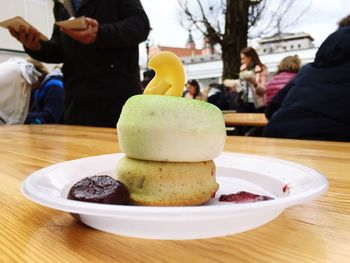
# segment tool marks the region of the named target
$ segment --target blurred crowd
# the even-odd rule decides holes
[[[56,67],[50,73],[42,63],[31,58],[26,59],[14,57],[0,64],[0,124],[39,124],[62,123],[64,107],[64,99],[63,76],[60,67]]]
[[[197,80],[188,80],[184,97],[195,99],[204,100],[214,104],[222,110],[233,110],[239,113],[264,113],[268,119],[268,124],[264,127],[237,127],[236,134],[240,135],[319,140],[344,141],[350,141],[350,119],[348,103],[350,96],[350,15],[339,21],[337,30],[324,41],[317,52],[314,62],[302,66],[301,61],[297,55],[284,57],[280,62],[274,75],[269,77],[268,67],[262,63],[256,51],[251,47],[244,48],[241,52],[241,70],[238,79],[224,79],[222,84],[214,82],[207,87],[200,88]]]
[[[184,97],[194,99],[203,100],[215,105],[223,111],[234,111],[240,113],[264,113],[271,100],[290,80],[294,78],[300,69],[301,65],[301,61],[297,55],[284,57],[279,64],[277,71],[274,76],[269,79],[268,67],[262,63],[255,49],[251,47],[246,47],[241,52],[241,70],[238,79],[225,79],[222,84],[216,83],[212,83],[201,89],[198,81],[194,79],[187,82]],[[252,127],[237,127],[237,135],[252,135],[253,131],[256,135],[260,135],[262,131]]]

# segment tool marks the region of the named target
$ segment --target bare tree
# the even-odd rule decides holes
[[[292,0],[282,0],[276,5],[276,9],[268,9],[266,4],[274,0],[198,0],[194,1],[182,0],[177,0],[182,10],[182,18],[179,20],[183,27],[189,30],[195,29],[201,33],[214,51],[215,45],[220,47],[223,64],[223,79],[228,78],[237,78],[240,68],[240,51],[247,46],[247,42],[249,35],[256,37],[264,35],[267,31],[271,36],[271,32],[280,33],[287,27],[292,25],[301,17],[302,13],[297,16],[287,22],[284,20],[293,9],[298,1]],[[256,30],[256,26],[259,21],[261,24],[259,30]]]
[[[265,0],[263,9],[257,21],[259,25],[255,24],[249,28],[248,38],[254,38],[268,36],[280,35],[290,28],[296,25],[301,22],[305,15],[311,7],[311,1],[305,1],[301,2],[296,0],[280,1],[282,0]],[[266,5],[268,2],[268,8]]]

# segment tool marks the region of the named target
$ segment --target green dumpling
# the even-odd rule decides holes
[[[194,162],[212,160],[222,152],[226,137],[225,125],[222,113],[217,107],[212,104],[206,102],[179,97],[158,95],[137,95],[130,98],[125,104],[122,110],[117,126],[118,139],[121,149],[127,156],[138,159],[147,160],[175,162]]]

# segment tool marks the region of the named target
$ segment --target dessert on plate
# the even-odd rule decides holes
[[[144,94],[131,97],[125,104],[117,124],[118,141],[121,149],[127,156],[118,162],[116,173],[116,179],[122,182],[130,192],[131,203],[138,205],[173,206],[198,205],[205,203],[213,196],[219,187],[215,178],[215,165],[212,160],[222,152],[226,137],[226,132],[222,112],[215,106],[206,102],[189,99],[181,97],[185,83],[185,76],[183,67],[181,62],[175,54],[165,51],[157,54],[150,59],[148,67],[155,70],[155,76],[145,89]]]
[[[171,206],[196,205],[204,203],[210,199],[213,194],[217,191],[218,185],[215,180],[215,165],[213,161],[189,162],[166,162],[139,160],[127,157],[125,157],[118,162],[118,180],[122,182],[128,188],[131,198],[132,203],[136,205]]]

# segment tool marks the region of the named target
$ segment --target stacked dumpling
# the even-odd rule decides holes
[[[205,203],[214,195],[218,188],[215,177],[215,166],[213,159],[221,153],[224,146],[226,135],[225,125],[221,111],[214,105],[200,101],[187,99],[177,96],[150,94],[132,96],[124,105],[117,127],[119,145],[126,156],[117,163],[117,180],[121,181],[129,190],[132,203],[139,205],[169,206],[196,205]],[[182,74],[184,75],[181,63],[175,55],[169,52],[157,54],[156,60],[164,60],[171,63],[163,63],[163,67],[170,65],[175,61],[181,65]],[[171,84],[171,79],[164,76],[164,72],[158,73],[157,66],[153,66],[156,72],[156,77],[152,80],[155,82]],[[182,83],[180,95],[182,92],[184,80],[181,81],[181,74],[178,74],[176,66],[174,72]],[[159,87],[154,82],[151,87]],[[149,66],[153,65],[150,60]]]

